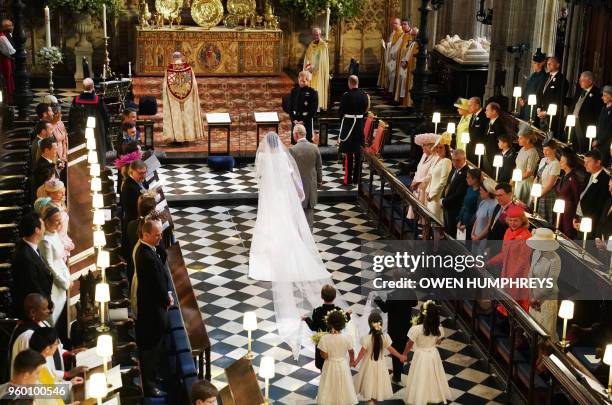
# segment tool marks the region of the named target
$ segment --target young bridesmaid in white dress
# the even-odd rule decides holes
[[[320,379],[319,388],[317,396],[317,404],[322,405],[353,405],[358,403],[353,382],[350,368],[346,356],[348,351],[351,364],[354,360],[354,353],[352,347],[352,342],[350,338],[340,333],[344,328],[347,322],[346,317],[341,310],[335,310],[329,312],[327,316],[327,323],[330,329],[330,333],[322,336],[319,341],[318,346],[322,356],[325,360]]]
[[[411,362],[404,397],[404,402],[409,405],[425,405],[429,403],[445,403],[449,400],[451,395],[441,359],[436,345],[440,343],[444,337],[443,329],[440,325],[439,310],[433,301],[430,300],[424,303],[420,317],[420,324],[411,327],[408,333],[409,340],[406,345],[403,355],[407,355],[414,348],[414,353]]]
[[[364,398],[374,404],[378,401],[382,401],[392,398],[393,394],[392,386],[384,355],[386,349],[403,363],[406,361],[406,357],[401,354],[391,346],[392,342],[388,334],[383,333],[381,314],[373,310],[368,319],[370,330],[369,335],[364,336],[360,339],[362,347],[356,360],[351,366],[356,366],[365,355],[365,359],[356,378],[355,383],[357,392]]]

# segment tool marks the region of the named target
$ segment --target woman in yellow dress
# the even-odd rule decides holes
[[[458,112],[461,117],[459,122],[456,128],[456,149],[461,149],[466,151],[467,144],[462,142],[461,137],[463,133],[469,133],[469,126],[472,115],[469,109],[469,103],[467,99],[463,98],[459,98],[454,104]]]

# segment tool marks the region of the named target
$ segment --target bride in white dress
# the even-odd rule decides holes
[[[306,343],[301,334],[307,335],[302,326],[301,316],[321,304],[320,292],[323,285],[333,283],[329,274],[324,265],[314,240],[300,202],[304,197],[300,175],[296,163],[276,133],[270,132],[261,142],[256,155],[255,165],[259,188],[257,217],[252,239],[249,258],[249,278],[261,281],[271,281],[277,326],[280,337],[291,346],[295,359],[298,357],[302,342]]]

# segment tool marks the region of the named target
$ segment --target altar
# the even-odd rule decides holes
[[[160,28],[140,27],[136,28],[136,74],[142,76],[163,76],[173,52],[178,51],[184,53],[184,60],[189,62],[197,76],[265,76],[280,75],[282,71],[282,31],[278,29],[256,29],[248,28],[238,29],[220,26],[207,29],[200,27]]]

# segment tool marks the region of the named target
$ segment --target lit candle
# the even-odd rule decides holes
[[[434,112],[432,116],[432,123],[434,123],[435,128],[433,132],[437,134],[437,127],[438,125],[441,121],[441,114],[438,112]]]
[[[530,107],[530,120],[532,120],[533,116],[533,108],[537,103],[537,99],[535,94],[532,94],[528,96],[528,104]]]
[[[129,61],[128,64],[128,76],[130,77],[132,76],[131,61]]]
[[[587,128],[586,132],[586,136],[589,140],[589,152],[592,148],[592,142],[595,137],[596,139],[596,136],[597,130],[595,125],[589,125]]]
[[[537,215],[537,199],[542,196],[542,185],[538,183],[534,183],[532,186],[531,191],[531,195],[534,199],[534,207],[533,209],[534,215]]]
[[[560,221],[560,216],[565,210],[565,201],[562,199],[556,199],[554,203],[553,210],[557,215],[556,222],[556,227],[557,231],[559,229]]]
[[[576,118],[574,115],[570,114],[569,114],[566,119],[566,127],[568,127],[568,136],[567,143],[570,144],[571,142],[571,133],[572,127],[575,127],[576,122]]]
[[[493,163],[493,167],[497,168],[496,169],[496,172],[495,181],[498,181],[498,176],[499,170],[503,165],[503,156],[501,155],[495,155],[494,158]]]
[[[3,95],[1,90],[0,92],[0,103],[4,102],[3,101]]]
[[[480,168],[481,162],[481,158],[485,151],[484,144],[480,143],[477,143],[475,147],[475,153],[478,157],[478,168]]]
[[[552,130],[552,122],[553,116],[555,116],[557,112],[557,105],[555,104],[549,104],[547,111],[547,116],[548,114],[550,118],[549,123],[549,129]]]
[[[518,110],[518,98],[520,98],[522,94],[522,90],[521,87],[517,87],[519,86],[513,88],[513,96],[515,99],[515,111]]]
[[[104,38],[106,38],[108,37],[107,32],[107,24],[106,17],[107,19],[106,12],[106,6],[107,5],[103,4],[103,10],[102,8],[103,14],[103,30]]]
[[[465,132],[461,134],[461,142],[467,145],[469,142],[470,144],[470,136],[469,132]]]
[[[51,46],[51,38],[50,17],[50,11],[48,6],[45,6],[44,10],[45,16],[45,20],[46,40],[46,47],[50,48]]]
[[[586,249],[587,234],[591,232],[592,230],[592,219],[587,217],[583,217],[581,220],[579,228],[580,232],[583,232],[583,249]]]
[[[447,132],[451,134],[455,134],[456,130],[456,126],[455,123],[451,122],[450,121],[447,125]]]

